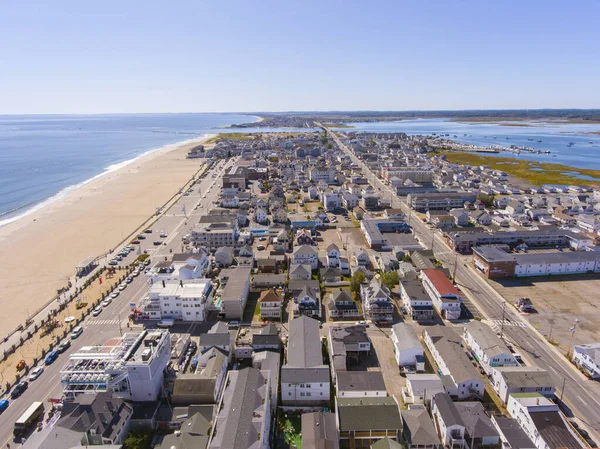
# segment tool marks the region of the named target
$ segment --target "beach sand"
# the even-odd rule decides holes
[[[127,165],[96,179],[37,211],[5,226],[0,228],[0,285],[0,335],[5,335],[17,326],[24,323],[27,316],[39,308],[56,295],[56,290],[66,285],[68,278],[74,275],[76,265],[89,256],[99,256],[114,247],[156,212],[156,208],[168,201],[204,164],[204,159],[185,159],[189,149],[212,137],[206,137],[166,146]]]

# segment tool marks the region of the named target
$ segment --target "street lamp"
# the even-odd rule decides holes
[[[569,344],[568,352],[567,353],[567,357],[570,357],[573,340],[576,330],[577,324],[579,323],[579,319],[575,319],[574,325],[568,330],[571,332],[571,336]]]

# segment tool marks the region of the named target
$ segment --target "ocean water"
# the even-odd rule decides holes
[[[132,114],[112,115],[0,116],[0,226],[16,219],[47,204],[97,176],[116,169],[148,152],[156,150],[166,145],[199,137],[205,134],[229,131],[221,128],[237,123],[244,123],[259,119],[257,117],[231,114]]]
[[[523,146],[551,152],[550,154],[538,154],[501,152],[489,155],[501,157],[511,157],[542,162],[555,163],[586,169],[600,169],[600,135],[588,134],[594,132],[600,132],[600,124],[554,124],[530,122],[531,126],[502,126],[498,124],[456,122],[443,119],[417,119],[394,122],[351,123],[355,129],[339,129],[343,132],[360,131],[385,133],[402,132],[411,135],[431,135],[432,133],[443,134],[445,139],[483,146],[499,145],[506,147],[512,145]],[[568,146],[571,141],[574,145]]]

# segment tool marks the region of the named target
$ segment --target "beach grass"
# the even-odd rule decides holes
[[[583,185],[593,185],[600,184],[600,170],[582,169],[559,164],[547,163],[511,158],[488,156],[463,152],[444,151],[439,154],[444,154],[449,162],[476,166],[485,165],[489,166],[493,169],[501,170],[511,175],[524,180],[534,185],[539,186],[546,184]],[[578,177],[576,174],[588,177],[594,178],[594,180],[586,180]]]

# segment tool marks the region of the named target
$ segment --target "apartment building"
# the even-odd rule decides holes
[[[424,289],[429,295],[432,301],[433,306],[441,317],[450,320],[460,319],[461,311],[462,296],[456,288],[445,275],[443,271],[434,268],[426,269],[421,272],[421,278]]]
[[[205,321],[205,309],[212,299],[213,293],[212,283],[210,279],[195,279],[184,283],[180,281],[178,282],[173,280],[156,282],[149,287],[148,297],[144,300],[140,306],[142,313],[152,320],[158,320],[167,318],[171,319],[187,321]]]

